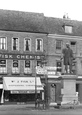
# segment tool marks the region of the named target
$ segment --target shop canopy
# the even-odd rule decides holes
[[[3,89],[6,90],[35,90],[35,84],[36,86],[36,90],[43,90],[43,87],[41,83],[40,77],[35,77],[37,78],[33,77],[3,77]]]

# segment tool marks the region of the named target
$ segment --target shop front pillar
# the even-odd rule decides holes
[[[60,103],[67,102],[78,101],[78,99],[76,95],[76,80],[77,76],[75,75],[61,75],[60,79],[61,77],[61,87],[62,85],[61,90],[62,102]]]

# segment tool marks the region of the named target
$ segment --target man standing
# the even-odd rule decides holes
[[[66,49],[65,47],[62,51],[63,57],[64,61],[63,59],[64,62],[63,62],[65,66],[65,70],[67,74],[68,72],[68,66],[69,68],[69,73],[72,73],[72,68],[73,56],[73,52],[69,45],[69,43],[66,43]]]

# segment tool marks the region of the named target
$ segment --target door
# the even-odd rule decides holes
[[[56,85],[55,84],[51,84],[51,86],[50,91],[51,89],[50,94],[50,98],[51,102],[55,102],[56,100],[55,93],[56,95]]]

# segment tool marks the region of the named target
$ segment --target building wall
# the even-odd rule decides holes
[[[60,35],[62,36],[57,35],[59,36],[51,35],[53,36],[49,36],[48,39],[48,66],[56,66],[56,61],[59,60],[60,60],[62,52],[62,50],[65,46],[65,45],[68,41],[69,43],[73,41],[74,42],[76,42],[76,53],[74,53],[74,57],[76,57],[76,70],[78,75],[82,75],[82,38],[77,36],[78,37],[74,36],[67,36],[69,35],[65,36]],[[61,40],[62,41],[62,45],[61,50],[57,51],[56,46],[56,40]]]
[[[7,50],[1,50],[0,52],[4,54],[4,53],[9,54],[7,53],[12,54],[35,54],[36,56],[36,54],[40,55],[38,54],[43,55],[45,53],[47,53],[47,35],[46,34],[36,33],[21,32],[9,31],[0,31],[0,37],[7,37]],[[42,38],[43,40],[43,52],[36,52],[35,48],[36,50],[36,38]],[[31,51],[30,52],[26,51],[24,51],[24,38],[27,38],[25,37],[31,38]],[[19,38],[19,51],[12,51],[12,38],[15,38],[13,37],[18,38]],[[11,72],[12,66],[12,60],[8,59],[7,62],[7,74],[4,76],[11,76],[12,74],[12,70]],[[28,76],[24,74],[24,60],[20,60],[20,74],[16,76]],[[33,59],[32,62],[32,73],[35,73],[35,63]]]

